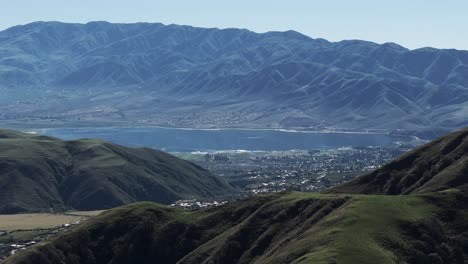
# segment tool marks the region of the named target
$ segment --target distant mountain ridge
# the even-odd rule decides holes
[[[354,130],[375,129],[397,130],[448,130],[468,125],[468,51],[426,48],[410,50],[393,43],[379,44],[356,40],[333,42],[311,38],[294,31],[257,33],[241,29],[220,29],[146,23],[124,24],[113,24],[105,22],[92,22],[85,24],[71,24],[56,22],[37,22],[0,31],[0,83],[3,120],[25,119],[40,124],[101,122],[196,127],[299,127],[311,129],[333,128]]]
[[[64,141],[51,137],[21,133],[8,130],[0,130],[0,213],[42,212],[70,210],[91,210],[106,209],[139,201],[151,201],[168,204],[177,200],[207,197],[229,194],[232,188],[219,178],[199,166],[162,152],[147,148],[130,148],[95,139],[85,139],[70,141]]]

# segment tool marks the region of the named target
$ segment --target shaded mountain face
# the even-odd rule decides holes
[[[326,192],[337,193],[381,194],[389,194],[394,195],[431,192],[455,188],[461,190],[468,191],[468,129],[462,129],[462,130],[449,134],[405,154],[379,169],[367,175],[358,178],[342,185],[333,188]]]
[[[84,210],[106,209],[139,201],[152,201],[167,204],[179,199],[206,197],[228,193],[232,190],[227,184],[203,168],[165,153],[147,148],[129,148],[94,139],[85,139],[73,141],[65,141],[43,136],[27,134],[6,130],[0,130],[0,213],[13,213],[71,209]]]
[[[293,31],[258,34],[250,31],[238,29],[209,29],[184,26],[141,23],[131,24],[112,24],[104,22],[93,22],[86,24],[70,24],[55,22],[37,22],[0,31],[0,83],[3,120],[27,119],[31,123],[54,125],[63,123],[100,124],[116,123],[200,127],[288,127],[362,129],[374,128],[437,131],[467,126],[468,100],[468,51],[428,49],[409,50],[391,43],[381,45],[357,40],[332,43],[322,39],[313,39]]]
[[[370,195],[366,193],[384,193],[369,191],[365,188],[349,188],[355,194],[328,193],[279,193],[254,197],[215,208],[192,211],[166,207],[151,203],[139,203],[109,210],[61,236],[18,253],[6,260],[6,264],[79,263],[87,264],[104,263],[224,263],[360,263],[364,264],[387,263],[468,263],[468,193],[465,187],[466,170],[460,170],[458,162],[467,167],[466,129],[448,135],[403,156],[387,166],[399,164],[398,168],[389,171],[390,176],[404,175],[398,180],[405,182],[413,168],[417,168],[422,175],[432,175],[429,180],[415,188],[399,186],[406,195]],[[373,189],[386,190],[388,178],[382,177],[385,167],[371,176],[376,180]],[[440,163],[437,157],[441,154],[454,159],[449,163]],[[428,166],[419,166],[424,158]],[[371,177],[363,176],[358,183]]]

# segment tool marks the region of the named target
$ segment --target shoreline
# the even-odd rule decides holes
[[[26,132],[32,133],[36,133],[39,131],[55,130],[64,129],[75,129],[79,130],[94,129],[94,130],[99,129],[147,129],[151,128],[171,130],[199,131],[271,131],[289,133],[296,133],[319,134],[345,134],[368,135],[385,135],[399,137],[411,137],[416,140],[421,140],[420,138],[414,135],[398,134],[393,134],[388,130],[383,132],[371,131],[362,131],[342,130],[344,131],[336,130],[331,130],[327,129],[321,130],[303,130],[292,128],[240,128],[242,127],[234,128],[203,128],[181,127],[174,127],[152,126],[129,126],[105,126],[93,127],[89,126],[77,127],[58,127],[38,128],[28,129],[28,131],[24,130]]]

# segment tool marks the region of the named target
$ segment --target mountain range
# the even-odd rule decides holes
[[[214,208],[191,211],[163,206],[152,203],[138,203],[109,210],[58,237],[20,252],[6,260],[6,264],[79,263],[83,264],[106,263],[211,263],[348,263],[352,264],[399,263],[468,263],[468,195],[466,187],[468,128],[445,136],[406,154],[374,172],[323,193],[304,193],[290,192],[261,195]]]
[[[153,125],[179,127],[204,127],[334,129],[346,130],[425,131],[431,135],[468,125],[468,51],[425,48],[410,50],[393,43],[378,44],[359,40],[332,42],[322,39],[314,39],[294,31],[257,33],[242,29],[220,29],[150,23],[116,24],[101,22],[78,24],[54,22],[37,22],[0,31],[0,95],[1,109],[0,120],[11,126],[136,125]]]
[[[95,139],[87,139],[64,141],[50,137],[7,130],[0,130],[0,214],[11,213],[63,211],[72,209],[81,210],[91,210],[106,209],[139,201],[151,201],[168,204],[180,199],[190,199],[225,195],[233,191],[231,187],[222,180],[201,167],[168,154],[148,148],[130,148]]]

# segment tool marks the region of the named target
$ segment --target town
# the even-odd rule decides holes
[[[302,191],[311,192],[320,191],[352,179],[357,176],[373,171],[408,150],[415,147],[412,145],[398,145],[390,147],[350,147],[327,150],[313,150],[267,151],[226,151],[183,153],[173,153],[180,157],[191,161],[205,168],[222,177],[233,186],[246,195],[284,191]],[[185,207],[191,207],[191,203]]]

